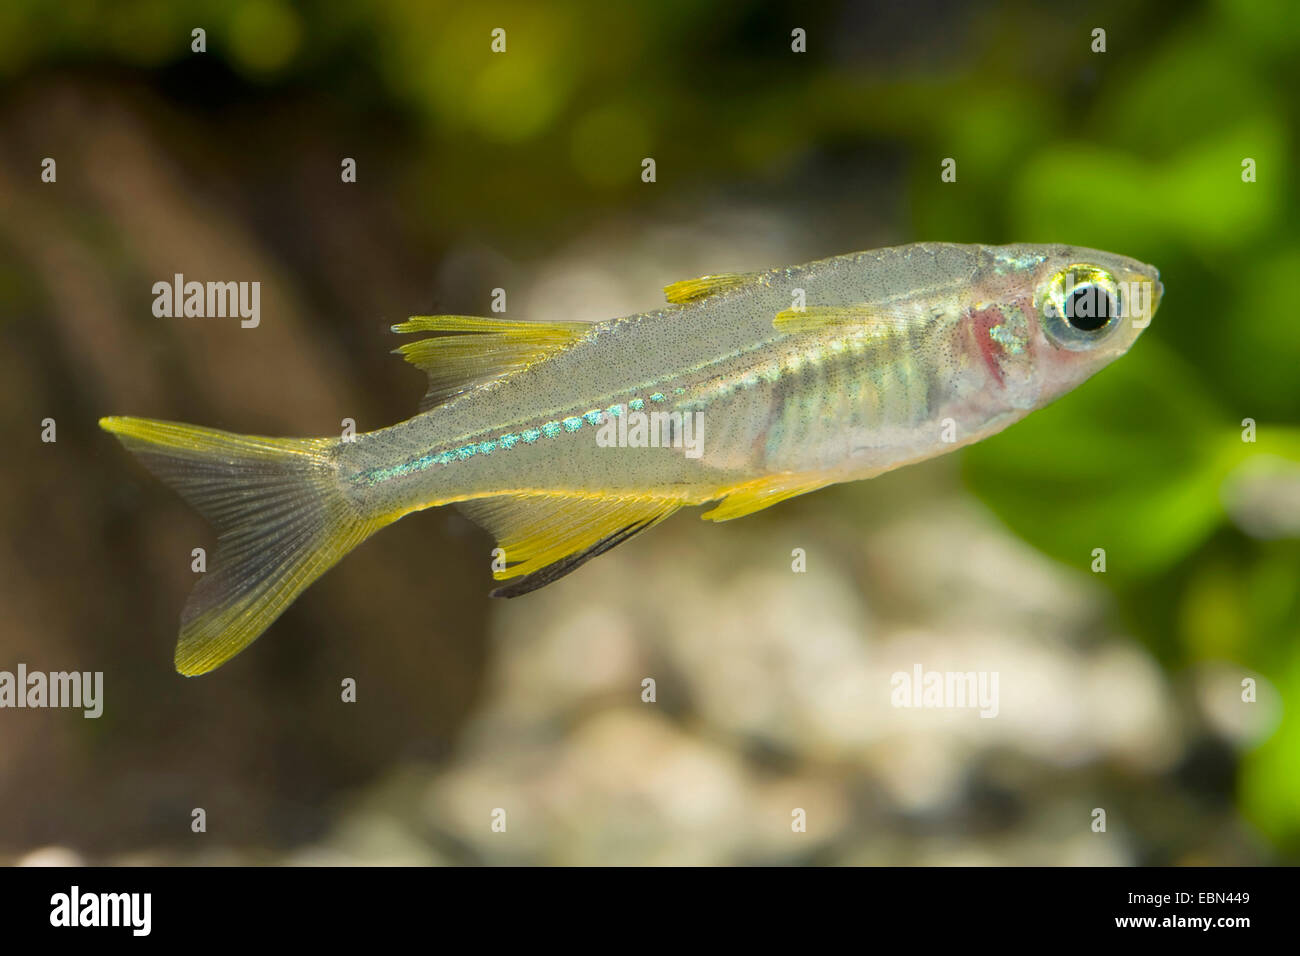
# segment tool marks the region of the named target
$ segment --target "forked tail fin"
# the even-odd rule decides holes
[[[192,591],[183,609],[175,658],[176,670],[191,677],[219,667],[258,637],[309,584],[390,519],[360,515],[343,494],[329,451],[334,442],[328,439],[289,439],[248,436],[182,424],[128,417],[101,418],[100,426],[114,435],[157,476],[170,485],[215,526],[219,543],[209,568]]]

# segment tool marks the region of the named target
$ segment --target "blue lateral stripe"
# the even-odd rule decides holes
[[[488,455],[499,449],[510,450],[520,443],[532,444],[542,437],[553,438],[565,433],[577,432],[586,424],[595,426],[604,424],[607,416],[619,417],[624,413],[625,405],[620,402],[605,409],[593,409],[582,414],[544,423],[538,427],[500,435],[437,453],[428,453],[397,465],[367,470],[357,476],[359,481],[372,485],[422,471],[433,465],[445,465],[483,455]],[[645,400],[638,397],[628,401],[625,408],[640,412],[645,406]],[[651,402],[658,403],[666,401],[666,396],[659,391],[648,396]],[[674,394],[683,394],[685,390],[679,387],[674,389]]]

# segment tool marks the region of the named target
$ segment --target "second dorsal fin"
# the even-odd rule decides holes
[[[664,288],[665,297],[670,304],[682,304],[736,289],[755,281],[762,273],[720,273],[672,283]]]
[[[393,351],[427,373],[429,380],[428,390],[420,404],[420,410],[424,411],[474,387],[507,377],[545,359],[583,336],[593,327],[586,322],[535,322],[450,315],[413,317],[391,328],[398,333],[431,332],[443,334],[406,343]]]

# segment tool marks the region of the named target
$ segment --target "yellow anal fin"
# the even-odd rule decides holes
[[[705,520],[726,521],[745,516],[764,509],[784,500],[822,488],[833,482],[824,478],[792,474],[778,474],[757,479],[735,486],[726,491],[726,495],[714,508],[700,516]]]
[[[773,324],[778,331],[789,333],[812,333],[841,328],[864,331],[871,335],[885,335],[900,330],[911,318],[908,314],[888,307],[865,303],[842,306],[808,306],[802,309],[787,309],[780,312],[774,317]]]
[[[420,405],[420,410],[424,411],[472,388],[507,377],[541,361],[585,335],[592,328],[588,322],[534,322],[448,315],[414,317],[391,328],[398,333],[432,332],[445,334],[408,343],[393,351],[429,375],[429,388]]]
[[[528,494],[518,496],[504,495],[462,502],[457,506],[496,537],[507,565],[493,574],[497,580],[519,579],[493,592],[493,596],[511,597],[527,593],[561,578],[593,558],[662,521],[682,505],[678,499],[639,497],[588,497]]]
[[[665,287],[664,292],[668,303],[679,304],[690,302],[710,296],[734,290],[757,280],[762,273],[723,273],[675,282]]]

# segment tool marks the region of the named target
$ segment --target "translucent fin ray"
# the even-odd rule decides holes
[[[545,359],[580,338],[592,328],[585,322],[534,322],[451,315],[414,317],[391,328],[398,333],[431,332],[444,334],[407,343],[393,350],[429,376],[429,388],[420,404],[420,410],[425,411],[471,389],[509,376]]]
[[[328,451],[333,442],[327,439],[281,439],[240,435],[195,426],[127,417],[101,418],[100,426],[116,436],[148,469],[173,488],[211,522],[218,532],[218,544],[208,569],[192,591],[183,610],[175,658],[176,670],[191,677],[222,665],[258,637],[307,586],[388,520],[359,516],[342,495]]]
[[[856,304],[841,306],[808,306],[802,309],[787,309],[780,312],[774,317],[773,324],[778,331],[789,333],[812,333],[840,327],[868,328],[882,335],[890,334],[903,328],[912,320],[910,315],[893,308],[871,304]]]
[[[527,495],[522,497],[496,496],[463,502],[456,505],[476,522],[495,535],[505,557],[506,567],[493,573],[497,580],[520,579],[493,592],[494,596],[517,596],[564,577],[585,562],[664,520],[682,505],[672,498]]]
[[[812,477],[805,475],[773,475],[751,481],[732,487],[715,507],[701,515],[702,519],[714,521],[726,521],[751,514],[793,497],[817,490],[833,482],[823,477]]]
[[[757,280],[763,273],[723,273],[674,282],[664,288],[666,300],[673,304],[681,304],[734,290]]]

